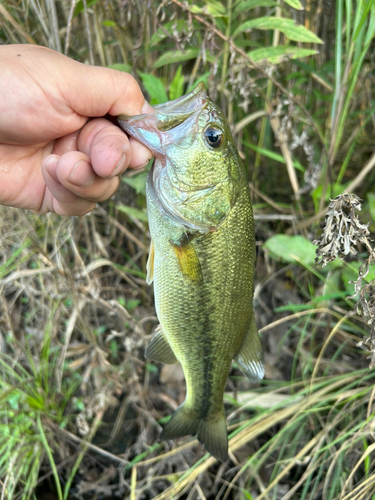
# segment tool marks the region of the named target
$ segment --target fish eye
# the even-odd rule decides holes
[[[221,146],[223,142],[224,138],[224,134],[223,133],[220,129],[216,128],[211,128],[210,126],[204,133],[205,138],[208,145],[213,148],[217,148]]]

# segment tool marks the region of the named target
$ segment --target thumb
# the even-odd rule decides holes
[[[29,68],[29,73],[35,77],[45,92],[55,101],[59,94],[71,110],[83,117],[101,117],[108,113],[114,116],[121,114],[133,115],[148,112],[153,112],[153,108],[147,103],[137,82],[130,74],[112,69],[87,65],[76,61],[45,47],[26,45],[13,45],[6,47],[5,56],[15,59],[22,54],[22,62],[24,66]],[[36,74],[35,67],[39,68]]]
[[[65,79],[65,88],[64,97],[72,110],[81,115],[89,117],[96,117],[103,116],[107,113],[111,115],[116,116],[121,114],[134,115],[154,112],[153,108],[146,101],[139,86],[134,77],[127,73],[107,68],[84,65],[75,61],[69,60],[71,68],[71,79]]]

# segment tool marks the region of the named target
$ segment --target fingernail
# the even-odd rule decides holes
[[[84,160],[79,160],[74,166],[71,173],[67,179],[70,183],[75,185],[79,187],[83,187],[87,188],[91,186],[94,182],[96,178],[91,166],[88,162]]]
[[[113,176],[117,175],[121,173],[125,164],[126,158],[126,156],[124,152],[121,156],[121,157],[114,170],[113,171]]]
[[[155,111],[155,109],[146,101],[145,101],[141,109],[142,114],[154,113]]]
[[[59,157],[56,155],[51,155],[46,161],[44,167],[47,173],[57,182],[59,182],[59,181],[56,174],[56,167],[58,160]]]
[[[143,163],[137,166],[133,167],[133,169],[138,170],[139,170],[146,167],[149,162],[151,158],[147,160]]]

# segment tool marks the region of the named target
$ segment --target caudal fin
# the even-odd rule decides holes
[[[224,462],[228,459],[228,439],[224,408],[223,408],[222,412],[216,415],[215,417],[208,420],[202,420],[198,432],[198,439],[205,447],[208,452],[217,459]]]
[[[160,438],[164,440],[174,439],[188,435],[198,435],[198,439],[205,447],[207,451],[217,459],[224,462],[228,459],[228,441],[227,432],[224,409],[218,414],[207,419],[200,419],[196,411],[182,405],[175,412],[168,423],[160,434]]]

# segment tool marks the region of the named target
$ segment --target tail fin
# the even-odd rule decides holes
[[[207,451],[217,459],[224,462],[228,459],[228,441],[227,432],[224,409],[218,414],[206,420],[199,418],[197,412],[187,407],[183,404],[176,410],[171,419],[160,434],[160,438],[164,440],[170,439],[174,439],[188,435],[194,435],[198,434],[198,439],[205,447]]]
[[[208,420],[202,420],[198,432],[198,439],[205,447],[208,452],[217,459],[224,462],[228,459],[228,439],[224,407],[221,412]]]
[[[197,415],[197,412],[185,406],[183,403],[173,414],[170,420],[166,425],[160,435],[160,438],[164,440],[174,439],[188,435],[193,435],[197,434],[200,426],[200,421]]]

